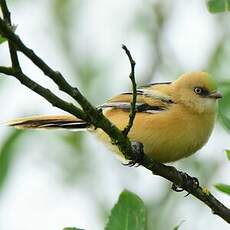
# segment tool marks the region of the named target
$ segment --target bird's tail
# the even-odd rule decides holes
[[[85,129],[89,127],[88,123],[75,117],[76,116],[68,115],[42,115],[40,116],[34,116],[30,117],[20,118],[7,122],[8,125],[19,129],[59,129],[78,130]]]

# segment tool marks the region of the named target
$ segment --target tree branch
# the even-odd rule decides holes
[[[101,129],[110,136],[112,142],[116,144],[125,157],[130,160],[134,159],[137,153],[133,150],[130,142],[127,137],[128,133],[132,126],[135,115],[135,105],[136,101],[135,94],[136,87],[134,70],[135,64],[128,49],[123,48],[128,56],[131,64],[131,72],[130,77],[132,81],[133,89],[133,93],[132,108],[128,125],[123,133],[106,118],[104,117],[102,113],[89,103],[87,99],[83,96],[77,88],[71,86],[59,72],[55,71],[51,68],[39,57],[34,52],[34,51],[25,46],[21,40],[14,32],[11,28],[10,14],[6,5],[5,0],[0,0],[0,4],[3,12],[4,20],[0,19],[0,34],[8,39],[10,52],[11,55],[12,67],[0,67],[0,72],[7,75],[11,75],[18,79],[21,83],[43,97],[53,105],[82,119]],[[192,177],[178,170],[171,166],[167,166],[161,163],[155,161],[147,156],[145,154],[141,165],[150,170],[153,174],[161,176],[175,184],[196,197],[210,207],[214,214],[218,215],[227,222],[230,223],[230,210],[219,201],[209,192],[196,184]],[[24,54],[46,75],[54,81],[60,89],[75,99],[82,107],[83,111],[72,104],[61,99],[54,94],[48,89],[43,87],[32,80],[22,72],[17,55],[17,50]]]
[[[80,92],[76,87],[72,87],[65,79],[60,72],[55,71],[46,64],[41,58],[37,56],[33,50],[25,46],[21,40],[7,24],[5,21],[0,18],[0,34],[14,44],[15,47],[29,58],[39,69],[43,71],[43,73],[54,81],[60,89],[72,97],[80,104],[82,108],[85,113],[85,118],[84,120],[90,123],[96,127],[96,128],[100,128],[105,131],[112,140],[112,143],[117,144],[119,149],[124,155],[128,159],[132,159],[135,157],[133,153],[131,145],[129,140],[126,136],[122,135],[122,132],[115,126],[99,111],[93,106],[89,102]],[[13,75],[17,78],[19,76]]]
[[[12,67],[10,67],[0,66],[0,73],[2,73],[8,75],[12,75]]]
[[[129,59],[131,67],[131,72],[129,76],[130,80],[131,78],[132,86],[132,96],[131,107],[129,116],[129,120],[128,124],[124,129],[123,131],[122,131],[125,136],[128,136],[128,134],[130,130],[133,125],[134,119],[135,119],[136,111],[136,104],[137,92],[137,88],[135,78],[135,66],[136,64],[132,57],[130,52],[126,46],[124,45],[122,45],[122,47],[125,51]]]
[[[18,59],[17,52],[12,41],[10,40],[8,40],[8,43],[10,54],[12,65],[13,68],[16,69],[20,69],[20,64]],[[0,0],[0,3],[3,15],[3,18],[5,22],[5,24],[7,24],[10,29],[12,29],[11,18],[11,16],[10,11],[9,11],[5,0]],[[0,19],[3,21],[1,18]]]
[[[176,168],[171,166],[167,166],[161,163],[155,161],[148,157],[149,156],[144,155],[144,157],[143,161],[141,165],[150,170],[153,174],[161,176],[168,180],[172,182],[181,188],[194,196],[204,203],[212,210],[213,214],[215,214],[219,216],[227,222],[230,223],[230,209],[228,208],[224,205],[211,194],[208,190],[197,185],[197,184],[193,177],[192,177],[187,174],[177,170]]]
[[[34,81],[32,80],[21,71],[16,71],[12,68],[6,67],[0,67],[0,73],[3,73],[7,75],[13,76],[17,79],[24,85],[44,98],[54,106],[60,109],[70,113],[79,118],[83,120],[86,120],[86,116],[84,112],[71,103],[67,102],[63,100],[58,97],[48,89],[40,85]]]

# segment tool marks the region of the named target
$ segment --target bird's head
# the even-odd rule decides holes
[[[205,72],[192,72],[181,75],[177,80],[173,82],[172,86],[174,98],[176,102],[181,103],[186,106],[194,112],[197,113],[214,113],[216,110],[218,98],[219,100],[222,96],[221,93],[217,91],[217,86],[216,82],[212,76]]]

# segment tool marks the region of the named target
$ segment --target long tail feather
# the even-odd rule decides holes
[[[76,130],[85,129],[89,127],[88,123],[77,118],[71,115],[43,115],[39,116],[34,116],[30,117],[20,118],[7,122],[8,125],[19,129],[67,129]]]

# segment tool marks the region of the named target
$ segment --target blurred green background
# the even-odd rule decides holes
[[[32,48],[52,67],[62,72],[71,83],[79,87],[84,95],[94,104],[98,105],[115,94],[130,89],[131,85],[128,76],[130,67],[126,56],[120,47],[122,43],[127,45],[136,61],[136,79],[139,85],[157,81],[166,81],[173,80],[182,73],[197,70],[205,70],[215,76],[224,95],[219,107],[218,122],[208,144],[196,155],[172,164],[198,178],[201,184],[208,187],[224,204],[229,205],[229,197],[216,190],[213,185],[220,182],[230,184],[230,167],[223,150],[230,149],[229,133],[230,127],[230,15],[226,13],[212,15],[208,12],[205,1],[195,0],[188,1],[182,0],[150,0],[146,1],[128,0],[107,1],[103,0],[66,0],[16,1],[8,1],[14,23],[18,25],[17,32],[25,43]],[[191,196],[185,197],[181,194],[172,192],[169,183],[142,168],[126,168],[100,143],[90,133],[81,133],[53,131],[18,131],[1,125],[0,135],[0,230],[38,230],[42,229],[57,230],[69,225],[91,230],[103,229],[110,211],[122,190],[126,188],[141,196],[148,209],[148,226],[150,230],[167,230],[184,221],[180,228],[185,230],[218,229],[226,230],[230,227],[217,216],[212,215],[209,209]],[[40,114],[61,114],[61,111],[52,107],[43,99],[21,85],[13,78],[0,75],[1,114],[0,120],[4,121],[20,116]],[[24,70],[31,78],[48,87],[64,98],[71,100],[57,90],[50,80],[46,77],[24,57],[19,55]],[[0,63],[6,66],[9,62],[7,45],[3,43],[0,47]]]

